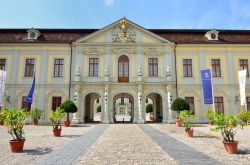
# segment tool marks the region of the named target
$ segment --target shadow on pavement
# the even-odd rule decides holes
[[[45,147],[47,148],[43,148],[29,149],[23,150],[22,154],[23,153],[26,153],[28,155],[43,155],[51,153],[53,150],[49,147]]]
[[[238,149],[237,155],[238,154],[240,154],[245,155],[250,154],[250,150],[248,149]]]
[[[62,135],[59,137],[61,137],[74,138],[82,136],[83,135]]]

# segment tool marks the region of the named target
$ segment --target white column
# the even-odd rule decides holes
[[[74,102],[77,107],[77,109],[78,109],[76,113],[73,114],[73,117],[72,122],[75,123],[80,123],[81,122],[79,118],[79,113],[80,109],[79,102],[80,88],[80,87],[81,86],[77,85],[74,90],[75,90],[74,95]]]
[[[143,85],[139,84],[138,89],[138,116],[137,123],[139,124],[143,124],[144,122],[144,120],[142,114],[142,97],[143,99],[142,92],[142,86]]]
[[[168,123],[172,123],[173,121],[173,116],[171,108],[171,87],[169,84],[167,87],[167,103],[168,117]]]
[[[162,100],[162,102],[163,106],[162,104],[163,110],[163,114],[162,123],[167,123],[168,121],[168,115],[169,111],[168,104],[169,106],[168,99],[168,95],[164,94]]]
[[[108,110],[108,98],[109,100],[108,95],[108,87],[109,89],[108,85],[105,85],[104,100],[104,111],[102,121],[102,123],[107,124],[109,124],[108,113],[109,115]]]

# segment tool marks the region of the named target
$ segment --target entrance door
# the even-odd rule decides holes
[[[127,56],[123,55],[119,57],[118,62],[118,82],[129,82],[129,60]]]

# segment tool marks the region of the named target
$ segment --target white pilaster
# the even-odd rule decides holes
[[[109,100],[108,93],[109,87],[106,83],[105,87],[104,98],[104,110],[103,117],[101,122],[105,124],[109,124],[110,123],[108,117],[108,113],[109,115],[108,110],[108,104]]]
[[[168,123],[172,123],[173,121],[173,116],[171,108],[171,90],[172,90],[170,85],[168,85],[167,88],[167,103],[168,117]]]
[[[144,122],[142,111],[142,97],[143,99],[142,92],[142,86],[140,83],[138,86],[138,116],[137,123],[140,124],[144,124],[145,120]]]
[[[79,102],[80,88],[80,87],[81,86],[77,85],[74,90],[75,90],[74,95],[74,102],[78,109],[78,111],[77,112],[73,114],[73,117],[72,122],[75,123],[80,123],[81,122],[79,118],[79,110],[80,112]]]

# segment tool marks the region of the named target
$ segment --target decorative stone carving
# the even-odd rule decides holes
[[[105,76],[109,76],[109,69],[107,65],[105,68]]]
[[[150,48],[152,49],[145,49],[144,52],[145,55],[150,55],[148,56],[153,55],[160,55],[161,53],[162,52],[154,48]]]
[[[76,76],[80,76],[80,66],[76,66],[75,70],[75,74]]]
[[[130,42],[135,43],[136,39],[136,33],[132,25],[128,23],[125,19],[123,19],[121,20],[119,25],[115,25],[113,28],[112,33],[111,31],[112,38],[112,42],[124,43],[125,42],[129,43]]]
[[[75,69],[75,81],[80,81],[80,66],[76,66]]]
[[[137,70],[138,74],[138,76],[142,76],[141,67],[139,66]]]

